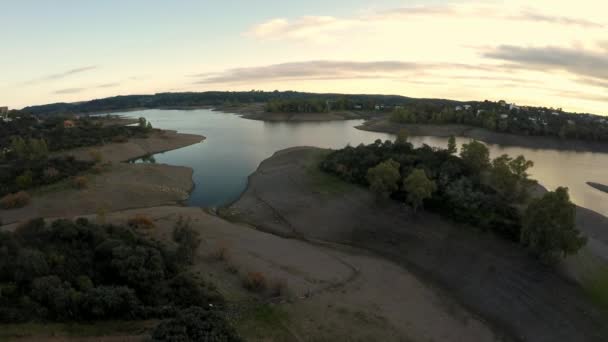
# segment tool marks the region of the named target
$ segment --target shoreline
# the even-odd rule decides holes
[[[433,213],[421,212],[415,220],[409,217],[396,202],[378,206],[372,194],[362,187],[328,197],[312,189],[304,167],[310,155],[317,153],[320,149],[295,147],[278,151],[260,164],[250,178],[246,190],[235,203],[231,204],[222,217],[251,225],[261,231],[296,239],[305,238],[361,248],[398,264],[418,277],[441,289],[453,299],[487,322],[499,332],[532,340],[569,336],[576,340],[598,340],[597,329],[601,314],[595,304],[591,305],[582,289],[569,275],[550,270],[531,259],[526,251],[493,235],[467,230]],[[539,311],[551,318],[540,322],[526,319],[532,317],[529,313],[524,315],[526,323],[521,326],[522,306],[535,305]],[[581,305],[594,313],[583,319],[577,315]],[[568,327],[558,327],[553,324],[564,320],[572,322]],[[499,291],[502,295],[496,304],[495,291]],[[538,323],[545,325],[547,329],[538,330]],[[494,272],[498,264],[504,272]],[[567,259],[575,264],[583,260]],[[556,291],[547,291],[548,286]]]
[[[32,202],[23,208],[7,210],[0,210],[4,226],[21,222],[38,217],[73,217],[94,213],[108,214],[120,210],[144,208],[165,205],[185,206],[195,186],[192,176],[194,171],[191,167],[176,166],[164,164],[136,164],[127,162],[148,155],[170,151],[196,144],[206,140],[203,136],[158,130],[146,139],[136,138],[123,143],[111,143],[101,146],[85,147],[61,152],[60,155],[71,155],[80,160],[93,160],[92,151],[102,154],[102,170],[98,172],[89,171],[81,175],[87,179],[87,187],[79,190],[72,187],[69,179],[32,190]]]
[[[453,124],[438,125],[422,124],[399,124],[391,122],[387,119],[369,120],[355,128],[365,131],[378,132],[396,134],[403,129],[411,136],[429,136],[446,138],[453,135],[454,136],[468,138],[482,141],[488,144],[512,147],[519,147],[535,149],[542,149],[562,151],[604,153],[608,153],[608,142],[603,143],[599,142],[580,140],[562,140],[558,138],[546,136],[526,136],[495,132],[480,128],[470,126]]]

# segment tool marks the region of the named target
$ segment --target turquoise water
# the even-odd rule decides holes
[[[122,113],[122,115],[133,117],[146,117],[155,127],[202,135],[208,138],[203,143],[155,155],[156,162],[190,167],[194,169],[195,188],[189,200],[190,206],[217,207],[235,201],[246,188],[248,175],[252,174],[261,162],[279,150],[295,146],[313,146],[338,149],[350,144],[371,143],[377,139],[395,139],[392,135],[358,130],[353,127],[362,124],[361,120],[323,122],[283,123],[264,122],[244,119],[237,115],[207,110],[148,110]],[[608,195],[586,185],[587,180],[608,185],[608,154],[571,152],[489,145],[491,155],[495,157],[505,153],[514,156],[522,154],[536,163],[531,172],[532,176],[550,190],[560,186],[568,186],[573,202],[608,216]],[[447,147],[447,139],[435,137],[411,137],[409,141],[419,146],[425,143],[431,146]],[[457,140],[459,145],[469,140],[463,138]]]

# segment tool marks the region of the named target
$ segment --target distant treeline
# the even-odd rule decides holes
[[[354,109],[359,103],[369,110],[377,106],[393,107],[405,103],[418,102],[418,101],[448,104],[458,104],[458,101],[417,99],[392,95],[352,95],[330,94],[318,94],[289,91],[283,92],[276,91],[272,92],[255,91],[241,92],[227,92],[212,91],[196,93],[161,93],[153,95],[138,95],[120,96],[75,103],[58,103],[24,108],[22,112],[40,115],[95,113],[140,108],[158,108],[212,106],[235,105],[253,103],[268,103],[272,101],[304,101],[318,103],[324,108],[327,102],[331,103],[331,109]],[[302,111],[308,111],[308,108],[301,108]]]
[[[427,102],[419,102],[408,104],[404,104],[398,108],[394,108],[390,117],[391,121],[398,123],[411,124],[462,124],[484,128],[489,130],[519,135],[548,136],[596,141],[608,141],[608,118],[590,114],[578,114],[565,112],[561,109],[542,107],[520,107],[508,104],[503,101],[496,102],[485,101],[483,102],[469,102],[463,105],[450,105]]]

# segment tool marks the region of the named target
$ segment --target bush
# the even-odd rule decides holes
[[[236,332],[228,323],[225,317],[220,312],[213,310],[208,310],[196,307],[194,307],[178,313],[177,318],[162,323],[156,327],[152,333],[151,341],[177,341],[186,342],[193,341],[234,342],[243,341]]]
[[[128,220],[127,224],[130,227],[138,229],[150,229],[154,227],[155,226],[153,222],[150,218],[146,216],[141,214],[137,214],[136,216]]]
[[[84,189],[88,187],[88,181],[85,177],[81,176],[80,176],[73,178],[72,183],[73,187],[77,189]]]
[[[33,176],[32,172],[29,170],[22,174],[17,177],[15,181],[17,185],[20,189],[26,189],[32,186],[33,182]]]
[[[265,290],[267,286],[267,282],[265,276],[260,272],[249,272],[246,276],[243,282],[243,286],[247,289],[251,291],[257,292],[261,292]]]
[[[89,157],[90,155],[91,160],[98,164],[102,162],[103,161],[103,157],[100,151],[96,150],[93,150],[89,152]]]
[[[31,200],[30,196],[27,192],[21,191],[14,194],[9,194],[5,196],[0,199],[0,207],[3,209],[10,209],[21,208],[27,205]]]

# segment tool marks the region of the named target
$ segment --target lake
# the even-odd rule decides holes
[[[156,162],[190,167],[194,169],[195,188],[189,200],[189,205],[205,207],[219,207],[237,199],[246,187],[248,176],[255,171],[261,161],[269,157],[276,151],[295,146],[312,146],[338,149],[350,144],[371,143],[377,139],[394,139],[393,135],[359,130],[353,127],[362,124],[362,120],[319,122],[266,122],[244,119],[237,115],[201,109],[197,110],[150,110],[119,113],[126,116],[147,118],[154,127],[202,135],[208,138],[203,143],[155,155]],[[589,187],[586,181],[608,184],[608,153],[575,152],[488,145],[493,158],[505,153],[514,156],[522,154],[536,163],[530,174],[547,188],[552,190],[559,186],[569,186],[572,200],[579,205],[608,216],[608,194]],[[409,141],[418,146],[424,144],[440,147],[447,147],[447,139],[436,137],[411,137]],[[457,138],[458,145],[468,142],[468,138]]]

